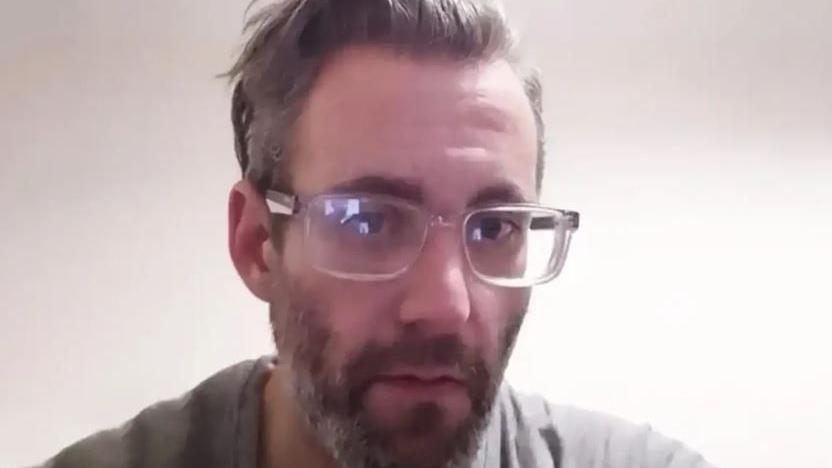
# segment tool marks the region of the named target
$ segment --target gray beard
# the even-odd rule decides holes
[[[327,412],[323,410],[321,393],[311,381],[298,379],[294,386],[295,395],[305,417],[305,422],[336,461],[346,468],[463,468],[469,466],[479,446],[480,437],[491,409],[481,417],[471,418],[457,430],[443,451],[444,456],[430,463],[398,460],[385,443],[369,429],[365,417],[349,418],[337,413]],[[432,414],[427,408],[418,408],[413,411],[436,415],[438,410],[434,405]]]
[[[278,304],[272,304],[271,314],[273,333],[278,349],[290,355],[289,369],[293,396],[300,406],[306,424],[326,450],[345,468],[462,468],[470,466],[479,448],[482,434],[489,421],[498,389],[526,311],[508,325],[503,337],[501,354],[495,369],[489,369],[481,361],[471,358],[456,337],[450,336],[411,339],[389,347],[369,345],[343,369],[331,376],[326,370],[324,354],[330,340],[330,332],[315,319],[319,316],[313,308],[296,308],[294,304],[284,303],[281,311]],[[442,409],[432,403],[417,405],[408,415],[407,428],[394,434],[380,430],[371,422],[362,405],[362,398],[367,388],[365,377],[373,375],[389,363],[460,365],[466,377],[472,409],[468,417],[429,454],[423,454],[419,459],[401,460],[391,448],[396,436],[428,435],[442,418]]]

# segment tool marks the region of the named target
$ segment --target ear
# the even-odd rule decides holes
[[[270,266],[270,260],[274,260],[275,254],[270,238],[270,214],[263,198],[250,181],[244,179],[236,183],[232,188],[229,198],[228,215],[229,215],[228,236],[230,254],[236,270],[247,287],[255,296],[264,301],[270,301],[270,291],[273,280],[273,273]]]

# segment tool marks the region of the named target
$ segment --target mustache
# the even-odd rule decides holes
[[[358,377],[371,378],[379,374],[389,371],[398,366],[415,367],[445,367],[457,370],[464,374],[466,369],[471,370],[471,366],[476,364],[477,360],[476,355],[455,335],[443,335],[428,337],[413,335],[409,335],[389,345],[372,343],[364,347],[358,355],[350,361],[345,370],[345,375],[354,379]]]
[[[342,374],[343,386],[348,389],[349,407],[356,408],[360,406],[361,399],[375,378],[398,367],[443,367],[458,372],[463,376],[463,382],[472,394],[477,394],[487,380],[489,374],[485,364],[474,351],[465,345],[457,335],[448,334],[432,336],[409,334],[390,344],[371,343],[364,347],[345,367]]]

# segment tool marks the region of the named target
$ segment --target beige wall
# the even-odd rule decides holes
[[[823,0],[556,1],[513,2],[511,8],[545,73],[551,158],[546,186],[546,201],[582,212],[584,221],[563,277],[539,290],[509,373],[518,387],[543,393],[553,400],[604,410],[651,424],[699,449],[720,466],[758,468],[832,466],[829,450],[832,384],[829,281],[832,258],[832,4]],[[36,462],[91,431],[120,422],[154,400],[177,395],[223,365],[270,351],[266,309],[248,295],[233,272],[225,250],[225,196],[236,175],[228,117],[228,88],[211,77],[228,65],[238,40],[245,0],[50,1],[0,3],[0,331],[0,467]]]

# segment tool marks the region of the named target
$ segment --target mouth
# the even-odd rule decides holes
[[[378,376],[378,380],[391,380],[416,383],[422,383],[453,382],[462,383],[464,379],[463,375],[455,369],[439,368],[426,368],[422,369],[406,368],[404,369],[395,369],[389,372],[384,373]]]
[[[457,384],[462,385],[462,381],[458,379],[448,376],[443,376],[428,378],[412,375],[393,375],[391,376],[383,376],[376,379],[377,382],[382,383],[405,385],[419,385],[426,386],[444,384]]]
[[[426,396],[431,393],[443,393],[449,391],[458,390],[465,387],[465,383],[464,379],[460,373],[448,370],[401,370],[383,374],[374,379],[374,383],[413,396]]]
[[[417,416],[427,417],[436,412],[431,418],[441,416],[442,424],[458,424],[470,413],[473,403],[471,390],[463,374],[446,369],[399,369],[379,375],[372,379],[365,395],[364,404],[371,416],[383,426],[387,425],[391,427],[404,424]]]

